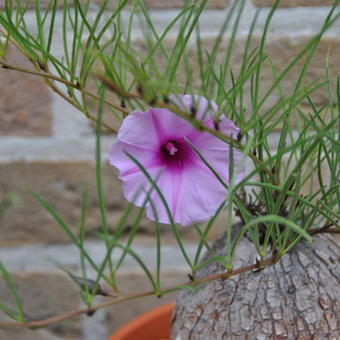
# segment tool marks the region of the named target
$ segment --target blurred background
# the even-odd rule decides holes
[[[95,162],[94,157],[95,133],[93,124],[59,97],[51,92],[40,78],[4,69],[0,69],[0,257],[12,273],[27,310],[28,316],[33,319],[79,308],[81,303],[77,288],[70,279],[47,260],[54,259],[75,271],[79,270],[79,255],[75,248],[69,244],[67,236],[49,215],[28,193],[34,191],[50,202],[74,231],[78,230],[82,195],[85,189],[89,192],[89,206],[86,230],[90,255],[99,259],[104,255],[104,247],[97,241],[91,241],[92,232],[101,229],[95,185]],[[282,0],[268,33],[266,52],[278,70],[282,70],[302,49],[318,30],[330,10],[331,0]],[[105,310],[98,311],[91,318],[83,317],[70,320],[42,330],[0,330],[0,339],[24,339],[28,340],[71,339],[100,340],[135,316],[155,306],[172,300],[173,294],[160,299],[150,297],[123,303]],[[306,76],[306,81],[316,80],[325,76],[326,55],[329,54],[328,61],[331,77],[335,80],[340,68],[340,26],[338,21],[323,37]],[[262,33],[265,19],[274,0],[247,0],[235,46],[232,66],[236,71],[241,62],[242,51],[252,19],[257,10],[261,9],[254,33],[254,44],[258,43]],[[104,131],[102,142],[105,188],[109,221],[113,225],[117,221],[126,205],[115,170],[110,167],[106,159],[107,152],[115,137]],[[167,272],[163,273],[163,285],[168,286],[186,280],[186,267],[178,252],[170,231],[164,226],[163,238]],[[231,4],[230,0],[209,0],[207,7],[201,18],[201,33],[207,42],[207,49],[212,38],[216,37]],[[151,15],[160,32],[177,15],[183,1],[177,0],[145,0]],[[132,261],[124,269],[120,279],[127,291],[131,292],[151,289]],[[140,237],[136,246],[141,254],[153,261],[153,225],[145,219],[139,229]],[[8,61],[12,64],[23,67],[29,67],[29,63],[14,47],[10,47]],[[273,73],[269,62],[262,74],[261,82],[264,88],[273,82]],[[293,69],[282,83],[282,91],[290,91],[295,84],[296,74]],[[187,227],[183,232],[189,252],[194,250],[195,232]],[[314,103],[321,106],[328,101],[325,88],[313,94]],[[56,53],[61,53],[62,39],[60,30],[55,35],[54,46]],[[7,301],[8,293],[4,283],[0,280],[0,300]],[[134,35],[136,46],[144,47],[142,37],[137,30]],[[223,219],[215,225],[211,238],[215,237],[222,229]],[[105,121],[114,126],[118,123],[106,112]],[[173,41],[170,34],[165,44],[171,49]],[[309,110],[308,102],[301,105],[301,110]],[[96,12],[96,3],[101,0],[93,0],[92,11]],[[4,0],[0,0],[0,9],[4,8]],[[277,142],[274,134],[271,143]],[[32,26],[35,17],[32,10]],[[226,42],[231,34],[227,31]],[[297,122],[292,121],[292,130]],[[112,9],[116,2],[112,0]],[[177,36],[174,30],[173,39]]]

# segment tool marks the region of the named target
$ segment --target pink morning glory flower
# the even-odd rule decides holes
[[[125,118],[119,131],[116,140],[109,153],[110,164],[118,168],[123,185],[123,191],[126,198],[138,206],[142,206],[152,185],[135,162],[128,155],[132,156],[137,159],[156,182],[168,205],[175,223],[185,225],[206,221],[215,214],[218,208],[226,198],[227,190],[195,152],[188,142],[189,140],[225,182],[229,183],[229,157],[230,153],[228,144],[206,132],[198,131],[188,122],[167,109],[163,108],[151,108],[144,112],[136,110],[131,113]],[[213,119],[218,111],[217,104],[197,95],[173,95],[170,100],[183,111],[195,114],[196,119],[201,120],[207,127],[214,127]],[[149,201],[146,206],[148,218],[164,223],[170,223],[167,212],[158,193],[153,189],[150,195],[151,205]],[[219,130],[235,139],[240,131],[230,120],[221,115],[219,125]],[[237,168],[242,155],[235,147],[233,151],[235,178],[235,184],[243,178],[243,171]],[[153,216],[156,209],[157,217]]]

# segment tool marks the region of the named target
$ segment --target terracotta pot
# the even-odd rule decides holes
[[[110,336],[108,340],[169,340],[170,336],[170,324],[172,312],[174,307],[174,303],[170,303],[154,309],[138,317],[119,329],[119,330]]]

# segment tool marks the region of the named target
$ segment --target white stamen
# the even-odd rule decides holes
[[[166,148],[172,156],[175,155],[175,154],[178,150],[175,146],[173,142],[168,142],[165,147],[166,147]]]

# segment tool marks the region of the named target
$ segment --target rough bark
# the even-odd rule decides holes
[[[340,291],[339,283],[340,279],[339,254],[340,247],[335,240],[327,236],[317,236],[312,245],[302,243],[289,253],[284,256],[279,262],[260,271],[244,273],[226,280],[217,280],[200,287],[195,291],[184,290],[178,297],[172,323],[172,339],[202,339],[206,340],[235,339],[340,339]],[[243,240],[237,250],[235,268],[252,264],[256,262],[254,248],[249,241]],[[222,268],[216,262],[198,272],[199,277],[215,273],[222,272]],[[221,238],[215,243],[214,247],[219,253],[223,252],[223,242]]]

